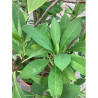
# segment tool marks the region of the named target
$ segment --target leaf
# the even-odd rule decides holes
[[[24,32],[25,32],[29,35],[30,35],[33,40],[43,47],[53,52],[53,47],[50,39],[48,35],[40,31],[36,28],[29,25],[24,25],[22,28]]]
[[[15,33],[18,33],[20,37],[19,37],[24,39],[23,33],[21,29],[22,26],[26,24],[25,17],[24,17],[24,13],[22,12],[19,7],[19,0],[17,0],[17,4],[16,5],[15,4],[12,4],[12,24],[13,24],[13,28],[12,29],[14,29],[14,30],[11,31],[15,31]],[[17,29],[15,30],[15,29]],[[17,30],[17,32],[16,31]]]
[[[75,74],[70,66],[69,65],[66,69],[65,68],[63,72],[65,72],[68,76],[69,79],[73,81],[77,81],[76,80]]]
[[[70,80],[68,76],[64,70],[62,73],[62,76],[63,84],[70,84]]]
[[[57,67],[63,71],[69,64],[71,60],[71,57],[67,54],[60,54],[62,53],[58,54],[54,57],[54,62]]]
[[[49,62],[47,59],[39,59],[35,60],[26,65],[26,67],[21,71],[20,76],[21,78],[26,79],[31,78],[35,76],[39,73],[46,67]]]
[[[79,52],[81,52],[85,54],[85,41],[81,41],[77,43],[73,46],[73,47],[66,51],[70,52],[74,51]]]
[[[59,98],[76,98],[78,96],[80,89],[80,87],[74,84],[65,84],[63,87],[63,91],[61,97]]]
[[[78,18],[74,20],[66,27],[66,29],[63,34],[61,38],[60,46],[61,50],[64,46],[65,44],[67,48],[71,42],[78,36],[82,28],[81,21],[82,21],[81,18]]]
[[[30,13],[44,4],[47,0],[27,0],[28,9],[28,13]]]
[[[59,51],[59,45],[61,33],[60,31],[60,27],[58,21],[54,18],[53,17],[51,24],[51,36],[55,49],[56,53],[60,52]]]
[[[71,59],[72,59],[70,64],[73,68],[74,69],[79,72],[83,75],[85,75],[85,69],[86,71],[85,66],[85,59],[78,55],[73,54],[71,55]]]
[[[73,83],[77,85],[82,85],[85,81],[86,80],[82,78],[78,78],[80,79],[76,79],[78,80]]]
[[[41,85],[43,78],[42,76],[36,75],[36,76],[31,78],[34,82],[40,84]]]
[[[60,24],[61,31],[62,35],[65,30],[67,26],[70,22],[70,21],[67,15],[65,13],[61,19]]]
[[[55,15],[56,14],[61,12],[62,11],[62,7],[61,9],[60,5],[56,5],[52,7],[53,8],[49,10],[48,13],[51,14]],[[46,3],[40,7],[42,8],[41,9],[45,11],[51,4],[52,3]]]
[[[13,76],[14,88],[14,98],[28,98],[28,97],[28,94],[27,96],[22,89],[21,89],[16,80],[16,75],[14,71]],[[32,96],[30,97],[29,98],[33,98],[32,97],[33,96],[35,96],[31,94],[29,96]]]
[[[51,95],[53,98],[57,98],[61,96],[63,87],[63,84],[61,72],[59,70],[55,65],[51,70],[49,74],[48,81],[48,85],[49,91]]]
[[[17,41],[21,43],[21,39],[18,33],[12,32],[12,37]]]
[[[26,61],[31,58],[34,57],[40,57],[40,55],[42,55],[46,52],[44,48],[39,48],[39,47],[35,49],[27,49],[26,51],[26,55],[30,56],[23,61]]]
[[[80,14],[85,10],[85,4],[76,4],[76,6],[75,6],[73,11],[72,14],[72,18],[76,17]]]
[[[50,35],[49,30],[50,32],[49,28],[46,23],[41,23],[43,24],[39,24],[37,27],[41,32],[46,33],[50,38]]]
[[[41,95],[42,95],[44,90],[42,86],[36,83],[33,83],[31,87],[31,91],[36,94]]]

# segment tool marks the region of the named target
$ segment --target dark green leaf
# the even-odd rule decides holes
[[[41,95],[42,95],[44,90],[42,86],[36,83],[33,83],[31,87],[31,91],[36,94]]]
[[[76,79],[78,80],[73,83],[77,85],[82,85],[85,81],[85,79],[81,78],[80,79]]]
[[[63,87],[63,91],[61,97],[59,98],[76,98],[79,93],[80,89],[80,87],[74,84],[65,84]]]
[[[63,71],[69,64],[71,60],[71,57],[67,54],[57,54],[54,59],[54,62],[57,67]]]
[[[62,11],[62,7],[61,9],[60,5],[56,5],[52,7],[53,8],[49,10],[48,13],[55,15],[57,13],[58,13]],[[45,11],[51,4],[52,3],[45,3],[42,7],[41,5],[41,9]]]
[[[31,62],[27,65],[26,66],[22,71],[20,74],[20,77],[24,79],[26,79],[31,78],[35,76],[39,73],[46,67],[49,62],[49,60],[45,59],[38,59],[36,60],[35,60]]]
[[[48,78],[48,85],[49,91],[52,97],[57,98],[61,96],[63,87],[63,84],[61,72],[59,70],[55,65],[51,70]]]
[[[81,41],[81,42],[76,43],[73,47],[66,51],[71,52],[73,51],[85,53],[85,41]]]
[[[76,17],[80,14],[85,10],[85,4],[76,4],[76,5],[72,13],[72,18]]]

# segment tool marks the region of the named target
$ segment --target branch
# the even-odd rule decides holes
[[[37,22],[37,18],[36,11],[35,9],[33,12],[34,24]]]
[[[33,26],[37,26],[43,18],[52,7],[57,4],[60,0],[57,0],[51,4],[45,11],[43,15],[41,17]]]
[[[61,0],[67,3],[86,3],[86,1],[73,1]]]
[[[86,3],[86,1],[72,1],[64,0],[60,0],[65,2],[68,3]],[[46,3],[51,3],[55,1],[53,0],[49,0],[51,1],[47,1]]]
[[[41,8],[38,9],[39,13],[39,20],[41,16]],[[41,24],[41,20],[39,23]]]
[[[85,21],[84,24],[83,23],[82,29],[80,33],[71,43],[66,50],[70,49],[74,44],[76,41],[80,36],[85,29]]]
[[[17,70],[21,65],[22,63],[22,58],[18,66],[15,66],[16,59],[14,62],[15,63],[12,63],[13,68],[13,72]]]

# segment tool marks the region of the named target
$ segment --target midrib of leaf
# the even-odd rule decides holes
[[[65,42],[66,44],[66,42],[72,33],[76,28],[78,26],[79,22],[78,22],[74,29],[72,31],[63,43],[63,46]]]

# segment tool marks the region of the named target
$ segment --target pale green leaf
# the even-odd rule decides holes
[[[51,24],[51,36],[55,49],[56,53],[60,52],[59,51],[59,45],[61,33],[60,31],[60,27],[58,21],[54,18],[53,17]]]
[[[76,80],[75,74],[70,66],[69,65],[66,69],[65,68],[63,72],[65,72],[68,76],[69,79],[73,81],[77,81]]]
[[[48,35],[43,32],[40,31],[36,28],[29,25],[24,25],[22,28],[24,32],[25,32],[29,35],[30,35],[33,40],[43,47],[53,52],[53,47],[50,39]]]
[[[80,89],[80,87],[74,84],[65,84],[63,87],[63,91],[61,97],[59,98],[76,98],[78,96]]]
[[[21,72],[20,75],[21,78],[26,79],[31,78],[35,76],[43,70],[44,70],[44,68],[48,65],[49,61],[50,60],[44,59],[39,59],[35,60],[31,62],[27,65],[26,66]]]
[[[63,33],[70,22],[70,21],[67,15],[65,13],[61,19],[60,24],[61,32],[63,35]]]
[[[63,84],[70,84],[70,80],[68,76],[64,70],[62,73],[62,76]]]
[[[47,0],[27,0],[28,9],[28,13],[30,13],[44,4]]]
[[[49,91],[51,95],[53,98],[57,98],[61,96],[63,87],[63,84],[61,72],[59,70],[55,65],[51,70],[49,74],[48,81],[48,85]]]
[[[85,70],[86,72],[85,65],[85,59],[78,55],[73,54],[71,55],[71,59],[72,59],[70,64],[73,68],[74,69],[79,72],[83,75],[85,75]]]
[[[66,27],[66,29],[63,34],[61,38],[60,47],[62,50],[66,44],[66,47],[70,46],[69,45],[79,34],[81,31],[82,27],[81,23],[82,25],[82,21],[81,18],[78,18],[74,20]]]
[[[71,60],[71,59],[70,55],[66,54],[60,54],[62,53],[58,54],[57,54],[54,59],[54,62],[57,67],[63,71],[69,64]]]

